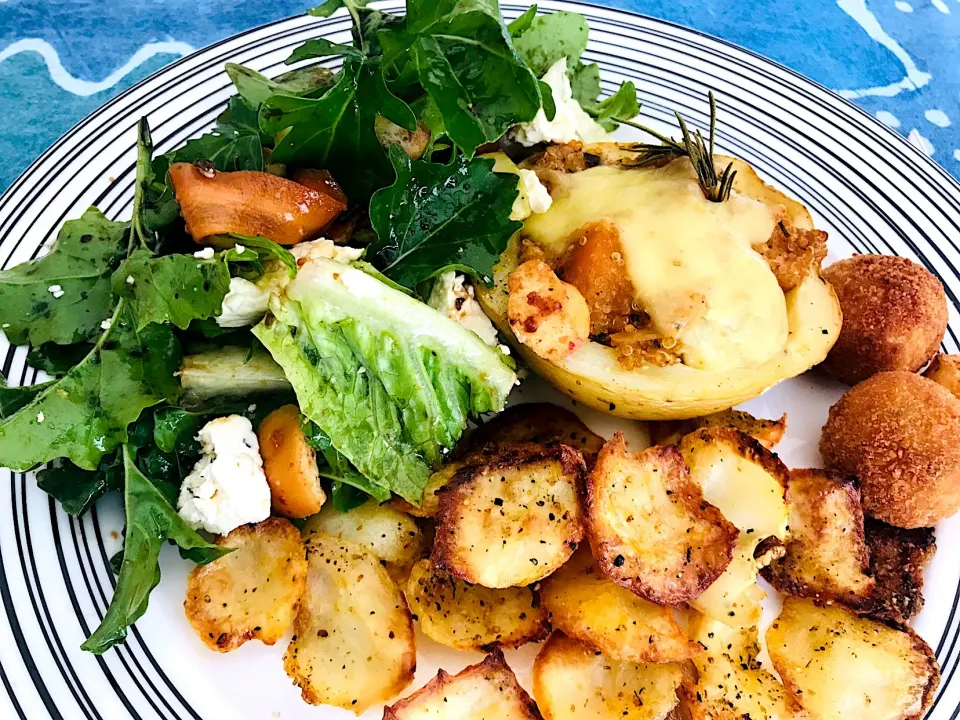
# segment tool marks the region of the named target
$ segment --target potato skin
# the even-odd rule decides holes
[[[413,720],[431,717],[440,720],[469,717],[481,720],[543,720],[535,702],[519,684],[512,670],[507,664],[501,651],[497,649],[490,652],[481,663],[469,666],[453,677],[441,669],[431,681],[412,694],[384,708],[383,720]]]
[[[733,558],[739,531],[717,508],[706,501],[699,485],[694,482],[679,450],[671,446],[655,446],[639,453],[628,453],[622,434],[618,433],[603,447],[596,466],[587,479],[587,535],[595,558],[607,577],[646,600],[663,605],[678,605],[696,598],[724,573]],[[637,511],[645,516],[635,519],[631,510],[624,509],[624,500],[637,498]]]
[[[559,445],[547,448],[533,444],[511,445],[486,464],[461,468],[438,494],[437,530],[431,557],[436,566],[465,581],[493,588],[527,585],[544,578],[569,559],[584,537],[582,499],[586,467],[581,453],[567,446]],[[543,472],[549,465],[558,472],[550,489],[543,482],[533,483],[517,477],[521,472]],[[516,547],[523,547],[536,555],[518,559],[514,556]]]
[[[184,609],[189,621],[206,647],[219,652],[232,651],[251,639],[258,639],[269,646],[275,644],[292,625],[305,586],[307,571],[306,553],[298,531],[287,519],[271,517],[255,525],[242,525],[227,535],[216,538],[216,544],[221,547],[232,548],[232,552],[208,564],[195,567],[188,577]]]
[[[839,602],[859,610],[872,606],[874,579],[869,575],[870,555],[864,537],[864,519],[856,480],[828,471],[809,469],[796,469],[790,472],[786,498],[790,507],[789,534],[785,543],[786,554],[761,570],[761,574],[779,592],[793,596],[811,598],[820,603]]]
[[[924,366],[937,350],[946,330],[948,320],[946,296],[941,282],[923,267],[905,258],[879,255],[859,255],[835,263],[824,270],[823,275],[837,293],[843,316],[843,322],[839,337],[823,364],[824,369],[840,381],[853,385],[879,372],[897,370],[916,372]]]
[[[960,401],[940,385],[926,378],[902,370],[877,374],[852,388],[831,409],[820,439],[820,452],[827,467],[844,474],[856,476],[860,481],[862,505],[866,514],[901,528],[914,528],[931,526],[960,510]]]

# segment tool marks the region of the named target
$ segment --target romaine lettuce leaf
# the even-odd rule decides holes
[[[271,298],[271,314],[252,330],[277,361],[296,392],[301,410],[331,438],[334,448],[345,456],[364,476],[410,501],[419,502],[432,469],[460,437],[470,416],[501,409],[517,378],[503,355],[472,333],[422,303],[390,287],[357,268],[327,260],[307,262],[282,296]]]

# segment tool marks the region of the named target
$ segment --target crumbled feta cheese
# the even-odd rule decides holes
[[[238,243],[236,244],[235,245],[235,249],[238,254],[243,254],[247,251],[246,247]]]
[[[229,328],[250,326],[259,322],[267,312],[271,291],[243,278],[235,277],[230,280],[229,289],[222,302],[221,314],[215,318],[218,326]]]
[[[102,330],[107,331],[111,329],[112,325],[113,317],[109,317],[102,321],[100,325]]]
[[[511,354],[510,348],[507,345],[501,344],[497,346],[499,347],[498,348],[503,355],[508,356]]]
[[[270,488],[264,475],[257,437],[249,420],[238,414],[212,420],[202,428],[197,437],[202,446],[203,456],[183,482],[178,500],[178,513],[191,527],[220,535],[226,534],[243,524],[259,522],[269,517],[271,501]]]
[[[575,140],[591,143],[609,140],[609,134],[586,113],[573,97],[570,81],[567,75],[567,61],[565,57],[557,61],[546,73],[542,79],[550,87],[556,108],[555,118],[549,121],[541,108],[531,122],[520,124],[514,131],[514,138],[524,146],[531,146],[541,142],[550,143],[563,143]]]
[[[476,334],[487,344],[496,347],[498,344],[497,331],[475,298],[473,286],[464,285],[465,277],[453,271],[443,273],[437,277],[427,301],[428,305]]]
[[[552,199],[546,187],[542,184],[534,171],[526,169],[518,169],[519,179],[519,193],[512,207],[510,216],[511,220],[524,220],[532,214],[545,212],[552,206]]]
[[[133,286],[135,283],[135,279],[132,275],[128,275],[125,280],[126,284]]]
[[[208,260],[214,258],[215,252],[212,247],[206,247],[201,250],[194,253],[194,257],[200,259],[206,259]]]
[[[52,294],[55,299],[58,299],[64,295],[64,292],[60,284],[55,284],[48,287],[48,291]]]
[[[291,252],[297,260],[308,261],[314,259],[328,259],[343,263],[348,263],[361,258],[363,254],[363,249],[339,245],[328,239],[321,238],[316,240],[299,243],[291,248]]]
[[[42,411],[37,413],[37,422],[39,423],[43,423],[45,419],[45,415]]]

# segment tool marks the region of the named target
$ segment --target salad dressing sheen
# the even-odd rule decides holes
[[[695,368],[717,370],[760,365],[785,347],[789,330],[784,295],[765,260],[751,246],[767,241],[775,226],[775,216],[765,204],[734,192],[726,202],[714,203],[703,198],[690,162],[675,162],[661,168],[624,169],[602,166],[558,177],[552,186],[553,204],[548,212],[530,217],[524,224],[524,234],[555,256],[562,255],[567,243],[585,225],[599,221],[612,222],[620,231],[624,264],[639,302],[661,335],[677,338],[682,344],[684,364]]]

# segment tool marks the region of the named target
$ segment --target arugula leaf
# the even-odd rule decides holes
[[[404,27],[382,29],[378,34],[383,49],[385,66],[394,67],[400,76],[413,73],[437,106],[449,137],[470,158],[481,144],[498,139],[512,125],[532,120],[543,103],[538,80],[514,49],[495,0],[408,0]]]
[[[229,290],[230,274],[226,262],[220,259],[205,260],[182,254],[155,256],[151,251],[140,248],[134,251],[113,275],[113,291],[119,297],[125,299],[136,320],[136,330],[141,330],[150,324],[168,322],[181,329],[186,329],[192,321],[214,317],[221,312],[223,299]]]
[[[322,4],[307,11],[307,15],[324,18],[329,17],[335,12],[341,8],[346,7],[351,14],[355,14],[358,9],[363,7],[367,4],[368,0],[326,0]]]
[[[48,342],[69,344],[84,340],[98,334],[100,324],[111,312],[113,301],[110,284],[110,275],[123,256],[127,246],[126,235],[129,224],[108,220],[97,208],[89,208],[80,219],[65,222],[60,231],[55,245],[49,254],[0,272],[0,304],[4,309],[3,330],[11,343],[39,345]]]
[[[27,361],[29,365],[54,377],[61,377],[88,355],[94,344],[87,342],[68,345],[60,345],[53,343],[45,343],[30,350],[27,356]]]
[[[57,500],[65,512],[75,517],[85,514],[94,503],[107,492],[123,489],[123,468],[117,452],[104,458],[95,470],[84,470],[68,460],[64,460],[58,465],[48,467],[37,473],[37,483],[39,488]]]
[[[614,130],[618,125],[617,121],[633,119],[639,112],[639,106],[636,88],[632,82],[628,81],[622,84],[615,94],[606,98],[596,105],[585,108],[596,120],[602,126],[608,131]]]
[[[389,182],[390,166],[374,128],[375,118],[380,115],[408,130],[416,129],[416,119],[408,106],[388,90],[378,58],[363,59],[354,55],[346,58],[336,84],[320,98],[308,98],[282,94],[273,95],[264,102],[260,111],[260,123],[262,131],[274,134],[289,128],[288,132],[272,151],[271,161],[302,166],[323,167],[331,171],[350,197],[356,200],[367,198],[373,191]]]
[[[533,5],[511,22],[507,26],[508,32],[513,39],[521,35],[529,29],[536,14],[538,9],[538,5]]]
[[[52,382],[41,383],[29,386],[8,386],[4,377],[0,374],[0,420],[5,420],[30,403],[42,392],[52,384]]]
[[[581,57],[587,46],[589,28],[585,18],[581,14],[565,11],[559,11],[554,13],[539,15],[530,19],[525,28],[511,28],[514,46],[519,54],[537,77],[541,77],[561,58],[566,57],[568,69],[575,69],[581,65]]]
[[[321,66],[314,66],[294,70],[271,79],[249,68],[233,63],[227,63],[225,67],[226,72],[237,89],[240,97],[250,107],[257,109],[271,95],[280,93],[294,95],[306,95],[325,90],[332,85],[333,71]]]
[[[252,263],[257,266],[258,275],[264,273],[264,263],[269,260],[277,260],[287,268],[289,277],[293,277],[298,269],[296,259],[290,251],[275,242],[261,236],[249,236],[236,233],[232,233],[216,237],[226,239],[235,245],[223,252],[222,256],[224,260],[236,263]],[[241,253],[237,249],[237,245],[247,248]]]
[[[487,158],[467,159],[460,155],[447,165],[410,160],[398,147],[392,147],[390,157],[396,171],[395,184],[377,192],[370,202],[370,221],[379,239],[367,250],[374,264],[393,280],[409,288],[446,270],[457,268],[490,284],[494,267],[512,235],[522,227],[522,223],[509,220],[512,205],[518,194],[516,175],[493,172],[494,160]]]
[[[179,344],[168,326],[154,325],[138,330],[134,316],[123,300],[117,306],[111,325],[101,336],[88,356],[59,380],[47,386],[28,404],[0,424],[0,466],[18,470],[25,470],[58,457],[66,457],[83,469],[94,470],[103,456],[128,439],[128,425],[137,419],[143,409],[176,396],[180,386],[175,376],[179,363]]]
[[[509,26],[517,52],[537,76],[541,77],[559,60],[566,57],[568,74],[574,99],[608,131],[616,129],[619,121],[631,119],[640,111],[633,82],[624,82],[614,95],[601,101],[597,100],[602,93],[599,68],[595,63],[582,63],[582,57],[587,45],[589,28],[585,18],[581,14],[564,11],[534,16],[535,5]],[[552,117],[544,105],[547,118]]]
[[[290,64],[304,60],[334,56],[343,56],[362,57],[363,53],[353,46],[335,43],[325,38],[310,39],[294,50],[284,62]]]
[[[149,594],[160,580],[159,556],[163,541],[171,539],[181,548],[202,550],[208,562],[230,551],[211,544],[186,524],[156,485],[137,468],[129,447],[125,444],[122,449],[126,521],[123,560],[111,603],[100,625],[81,647],[88,652],[100,654],[124,640],[130,627],[147,609]]]
[[[331,481],[334,499],[340,495],[340,506],[347,506],[351,498],[362,497],[361,504],[368,496],[372,496],[382,503],[391,498],[390,490],[376,484],[357,471],[347,458],[334,447],[332,439],[315,423],[305,416],[302,416],[300,425],[308,444],[323,455],[324,463],[318,463],[320,476]],[[343,488],[345,485],[362,492],[358,493],[350,493],[338,488]]]

